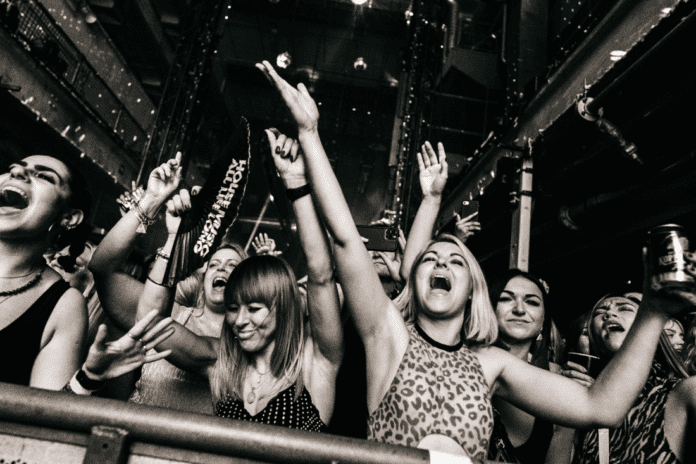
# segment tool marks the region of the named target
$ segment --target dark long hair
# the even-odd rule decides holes
[[[65,229],[60,232],[53,246],[57,250],[61,250],[68,247],[68,254],[57,259],[59,265],[68,272],[74,272],[76,259],[82,254],[85,248],[85,244],[91,232],[91,225],[89,221],[91,210],[91,205],[92,197],[84,177],[76,167],[62,159],[55,158],[65,165],[69,173],[69,178],[66,180],[71,193],[65,208],[76,209],[83,212],[83,221],[73,229]]]
[[[533,356],[529,364],[548,370],[550,361],[549,356],[549,352],[552,342],[551,338],[552,324],[552,320],[547,303],[547,293],[546,288],[539,278],[528,272],[523,271],[519,269],[509,269],[492,281],[488,286],[490,298],[494,311],[497,311],[497,305],[503,292],[510,280],[516,277],[521,277],[526,279],[536,285],[540,290],[542,297],[542,302],[544,309],[544,320],[541,333],[541,339],[534,342],[531,352]],[[509,347],[499,337],[496,343],[496,345],[509,351]]]
[[[654,358],[654,362],[658,363],[667,374],[681,378],[687,378],[689,375],[686,367],[679,354],[675,351],[666,334],[662,331]],[[600,357],[607,361],[612,357],[602,347],[592,329],[592,321],[596,310],[600,303],[606,299],[612,297],[623,297],[628,299],[640,306],[641,299],[637,298],[638,292],[620,292],[606,294],[596,302],[590,314],[588,321],[591,354]]]

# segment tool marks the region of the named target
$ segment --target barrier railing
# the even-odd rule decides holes
[[[168,459],[176,455],[176,462],[266,462],[299,463],[424,464],[432,462],[468,463],[477,462],[464,458],[446,456],[447,460],[438,460],[426,450],[385,444],[327,434],[312,433],[261,424],[207,416],[133,404],[115,400],[81,396],[0,383],[0,422],[0,441],[9,436],[21,437],[33,441],[23,444],[24,448],[39,440],[55,443],[67,443],[87,448],[83,462],[98,462],[102,464],[125,462],[129,455],[148,456],[152,458]],[[15,460],[16,456],[3,456],[4,448],[0,452],[0,458]],[[49,462],[60,462],[54,455]],[[224,456],[236,458],[230,461]],[[40,460],[31,464],[41,464]]]

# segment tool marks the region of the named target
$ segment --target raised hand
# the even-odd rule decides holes
[[[422,192],[424,197],[433,196],[441,196],[448,178],[448,169],[444,147],[442,143],[438,143],[438,153],[437,155],[430,144],[427,140],[422,148],[422,153],[418,151],[417,156],[420,174],[419,176]]]
[[[471,236],[477,231],[481,231],[481,224],[477,221],[471,221],[471,219],[478,215],[478,211],[472,214],[463,218],[461,218],[459,214],[455,212],[455,216],[457,219],[455,226],[455,233],[456,237],[460,239],[464,243],[466,243],[467,239]]]
[[[181,159],[182,155],[179,151],[175,158],[168,161],[152,171],[149,177],[146,190],[146,195],[163,202],[172,194],[176,191],[181,180],[182,174]]]
[[[297,124],[300,131],[309,131],[316,130],[318,126],[319,112],[317,106],[304,84],[299,83],[297,88],[292,87],[289,83],[279,76],[273,67],[269,62],[264,60],[262,63],[257,63],[256,67],[262,71],[273,85],[279,90],[286,104],[290,110]]]
[[[282,134],[275,129],[267,129],[266,133],[269,139],[273,159],[278,173],[283,181],[286,188],[296,188],[301,187],[307,184],[304,161],[299,149],[299,145],[297,141]]]
[[[282,254],[282,251],[276,251],[276,244],[274,239],[268,237],[267,233],[259,233],[254,239],[252,243],[256,255],[265,255],[278,256]]]
[[[188,191],[185,189],[181,189],[179,193],[172,196],[170,200],[167,201],[166,222],[168,233],[171,235],[177,233],[183,214],[191,210],[191,198]]]
[[[175,329],[168,326],[172,323],[172,318],[166,318],[160,321],[148,330],[158,315],[158,311],[154,310],[130,329],[126,335],[113,342],[106,342],[107,330],[105,324],[100,326],[94,342],[89,349],[88,355],[83,368],[98,380],[105,380],[121,376],[147,363],[162,359],[172,352],[169,350],[153,354],[146,354],[150,350],[169,337],[174,333]]]

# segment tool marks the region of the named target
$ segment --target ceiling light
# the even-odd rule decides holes
[[[354,63],[354,68],[358,71],[364,71],[367,67],[367,63],[365,62],[363,57],[358,57]]]
[[[352,0],[353,3],[357,5],[362,5],[366,3],[368,1],[366,0]]]
[[[85,22],[89,24],[93,24],[97,21],[97,17],[96,16],[91,10],[87,4],[83,4],[80,10],[84,16],[84,18]]]
[[[279,54],[276,61],[277,66],[284,69],[288,67],[292,62],[292,58],[290,54],[288,52],[284,52],[284,53]]]

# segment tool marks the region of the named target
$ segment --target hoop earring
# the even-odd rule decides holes
[[[55,224],[59,224],[59,222],[54,222],[49,228],[47,232],[47,233],[49,236],[54,234],[57,231],[53,228],[57,225]]]

